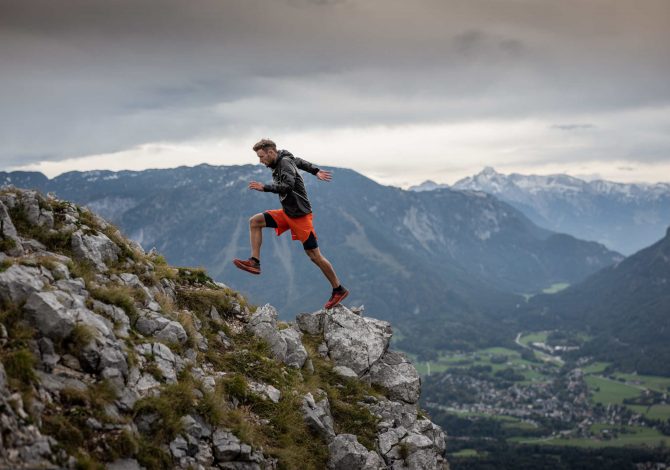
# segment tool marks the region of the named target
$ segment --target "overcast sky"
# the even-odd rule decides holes
[[[317,164],[352,168],[382,182],[403,186],[429,179],[451,183],[491,165],[501,172],[556,173],[621,181],[670,181],[670,0],[66,0],[0,0],[0,170],[31,169],[53,176],[69,170],[106,169],[137,169],[184,165],[257,163],[250,146],[261,137],[272,137],[281,147]]]

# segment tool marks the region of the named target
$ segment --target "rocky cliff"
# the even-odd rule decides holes
[[[242,469],[444,469],[445,434],[417,406],[421,383],[414,366],[401,354],[388,350],[392,331],[389,323],[364,316],[361,309],[340,308],[298,315],[294,323],[279,322],[273,306],[252,307],[242,296],[208,277],[202,269],[170,267],[158,253],[147,253],[98,216],[69,203],[28,191],[9,189],[0,194],[0,468],[92,468],[127,469],[143,468]]]

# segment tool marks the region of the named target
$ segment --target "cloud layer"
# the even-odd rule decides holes
[[[0,163],[6,168],[122,151],[157,142],[210,142],[249,136],[310,136],[361,131],[357,146],[374,149],[364,129],[413,129],[422,126],[440,133],[473,123],[481,128],[473,138],[495,141],[485,131],[533,123],[533,133],[517,135],[520,149],[509,158],[542,164],[566,160],[620,161],[649,164],[667,163],[670,159],[670,80],[670,4],[665,0],[565,0],[557,3],[546,0],[415,0],[265,1],[259,0],[0,0]],[[567,140],[580,142],[572,151],[561,144]],[[436,142],[450,140],[449,136],[435,135]]]

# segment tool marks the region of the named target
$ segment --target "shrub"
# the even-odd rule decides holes
[[[204,268],[191,268],[180,267],[176,268],[178,272],[177,279],[180,283],[187,284],[215,284],[212,278],[208,276]]]
[[[37,382],[37,377],[34,370],[37,363],[37,360],[31,351],[25,348],[23,348],[16,350],[7,352],[2,355],[2,361],[7,375],[10,379],[14,379],[23,385],[29,385]]]
[[[6,237],[3,235],[0,239],[0,251],[6,252],[16,247],[16,243],[13,239]],[[1,229],[0,233],[2,233]]]
[[[213,305],[222,316],[230,315],[233,307],[234,296],[231,292],[224,289],[204,289],[206,288],[195,289],[179,288],[177,291],[177,304],[180,308],[190,310],[204,316],[208,314]]]
[[[117,306],[123,309],[130,319],[132,325],[137,320],[138,316],[137,310],[135,306],[135,301],[144,302],[146,299],[146,294],[140,289],[127,286],[113,286],[109,287],[97,287],[89,289],[91,296],[95,299],[105,303]]]
[[[182,431],[182,425],[180,421],[181,416],[188,414],[195,410],[195,401],[194,386],[193,382],[188,380],[172,384],[165,385],[161,387],[160,395],[143,398],[136,403],[134,409],[134,415],[136,416],[147,413],[156,413],[159,418],[152,428],[152,439],[156,444],[170,442],[178,434]]]

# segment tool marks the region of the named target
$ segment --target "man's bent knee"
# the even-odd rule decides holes
[[[263,215],[264,214],[257,214],[253,216],[249,219],[249,221],[250,227],[255,228],[262,228],[266,226],[265,219]]]
[[[318,263],[322,258],[322,256],[319,249],[315,248],[316,249],[306,249],[305,252],[312,262]]]

